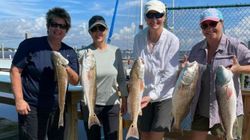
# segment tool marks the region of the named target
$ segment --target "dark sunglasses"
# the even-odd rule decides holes
[[[64,30],[68,28],[68,26],[64,24],[60,24],[53,22],[51,24],[50,22],[50,26],[54,28],[60,27],[59,28]]]
[[[211,21],[211,22],[207,24],[208,23],[203,23],[200,25],[201,29],[205,30],[206,29],[210,26],[210,27],[215,28],[217,26],[218,22],[214,21]]]
[[[97,31],[104,32],[106,29],[106,27],[99,25],[101,26],[95,26],[89,30],[92,32],[96,32]]]
[[[149,20],[150,19],[157,18],[155,19],[162,18],[164,15],[164,13],[147,13],[146,16]]]

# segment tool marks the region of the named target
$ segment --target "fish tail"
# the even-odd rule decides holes
[[[137,126],[135,123],[132,123],[129,128],[128,131],[126,138],[126,140],[129,138],[134,138],[139,139],[139,134]]]
[[[97,125],[101,126],[100,122],[96,115],[97,114],[92,114],[94,115],[90,115],[88,119],[88,128],[90,129],[93,125]]]
[[[61,128],[59,127],[64,126],[64,121],[63,114],[60,113],[59,118],[58,124],[58,128]]]

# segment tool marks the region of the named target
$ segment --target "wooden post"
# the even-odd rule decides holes
[[[243,130],[241,131],[243,131],[242,134],[242,140],[250,140],[250,91],[244,90],[242,92],[243,99],[244,111],[244,112]]]
[[[78,91],[71,91],[67,93],[67,97],[66,110],[67,111],[65,117],[65,133],[64,138],[67,140],[77,140],[78,138],[78,119],[77,104],[79,103],[80,99],[80,92]]]
[[[119,126],[118,133],[118,140],[123,140],[123,122],[121,110],[122,108],[122,103],[121,92],[119,91],[117,91],[119,97],[120,103],[119,117],[118,122],[119,120],[118,124]]]

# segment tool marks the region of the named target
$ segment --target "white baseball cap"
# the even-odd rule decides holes
[[[156,11],[160,13],[166,13],[166,8],[165,4],[158,0],[152,0],[148,1],[145,5],[145,14],[149,13],[147,12],[154,10],[152,11]]]

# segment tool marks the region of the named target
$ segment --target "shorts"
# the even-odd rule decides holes
[[[224,131],[221,124],[216,124],[211,128],[209,130],[209,119],[207,117],[201,116],[196,114],[194,117],[194,119],[192,123],[192,130],[205,131],[211,131],[211,134],[219,137],[223,137],[224,135]],[[233,133],[234,139],[241,139],[242,137],[243,121],[244,118],[243,115],[239,115],[241,116],[237,116],[237,123],[234,123],[238,125],[234,125],[233,129]]]
[[[142,116],[139,116],[138,123],[138,127],[140,131],[147,132],[153,131],[158,132],[164,132],[169,131],[171,130],[171,126],[173,119],[173,118],[171,114],[172,103],[172,99],[168,99],[158,102],[149,103],[142,111]]]

